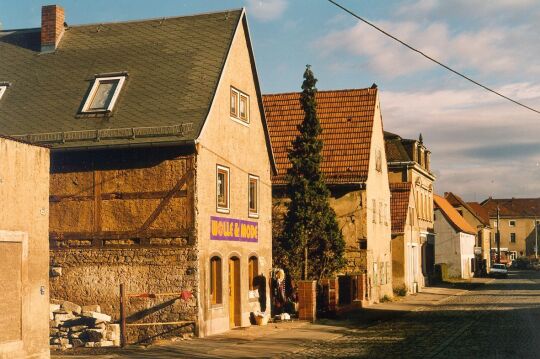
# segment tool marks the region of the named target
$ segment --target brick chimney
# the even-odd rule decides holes
[[[57,5],[48,5],[42,7],[41,41],[41,52],[53,52],[55,51],[64,32],[64,23],[65,17],[63,8]]]

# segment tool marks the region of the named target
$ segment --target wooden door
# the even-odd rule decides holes
[[[240,326],[240,308],[241,310],[240,301],[240,262],[238,258],[234,257],[229,259],[229,317],[230,327],[232,328]]]

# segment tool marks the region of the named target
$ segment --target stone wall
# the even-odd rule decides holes
[[[83,305],[100,304],[103,313],[110,314],[114,321],[119,320],[120,306],[119,287],[121,283],[125,284],[127,293],[169,293],[187,290],[193,292],[194,296],[189,300],[175,299],[179,296],[161,297],[154,299],[130,298],[127,310],[128,322],[158,322],[197,321],[197,300],[196,291],[198,283],[197,254],[192,246],[180,245],[176,247],[164,248],[72,249],[51,251],[51,266],[61,269],[62,275],[50,279],[50,286],[53,299],[64,299]],[[156,336],[178,335],[187,331],[193,332],[193,325],[184,328],[177,326],[134,327],[128,329],[128,342],[146,341]]]

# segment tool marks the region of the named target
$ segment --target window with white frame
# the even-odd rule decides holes
[[[217,212],[228,213],[230,208],[229,197],[230,184],[229,177],[230,171],[229,173],[229,168],[223,166],[217,165],[217,194],[216,198],[217,206]]]
[[[509,226],[511,227],[515,227],[516,222],[514,221],[516,220],[509,220]]]
[[[239,120],[245,123],[249,123],[249,96],[237,89],[231,87],[230,102],[230,114],[233,119]]]
[[[112,111],[117,100],[120,92],[124,84],[126,77],[124,74],[123,76],[105,77],[96,77],[81,111],[84,113],[108,112]]]
[[[248,199],[249,215],[251,217],[258,217],[258,209],[259,205],[258,201],[259,193],[259,177],[253,175],[249,175]]]

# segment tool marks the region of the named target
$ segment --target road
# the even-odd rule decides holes
[[[382,304],[339,321],[324,320],[315,325],[304,323],[291,324],[287,326],[271,326],[240,331],[235,330],[221,336],[151,346],[146,349],[136,348],[91,357],[104,359],[149,358],[273,357],[278,358],[457,358],[540,358],[540,272],[526,271],[512,271],[507,279],[497,279],[469,291],[456,290],[444,292],[433,290],[429,293],[410,297],[402,302]],[[58,356],[55,358],[91,358],[87,356],[78,355],[74,356]]]
[[[346,357],[377,358],[540,358],[540,273],[529,271],[518,272],[512,271],[507,279],[498,279],[469,292],[420,311],[410,312],[398,318],[364,328],[355,330],[329,343],[321,343],[317,346],[296,355],[295,357],[330,357],[341,358]]]

